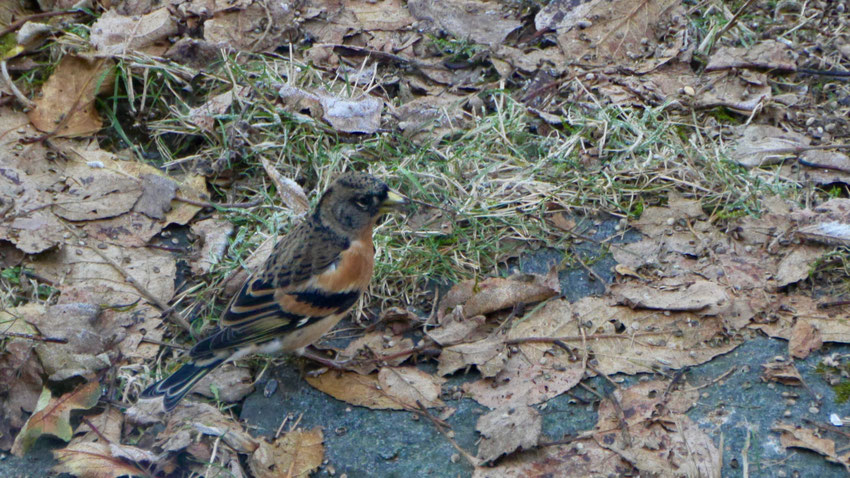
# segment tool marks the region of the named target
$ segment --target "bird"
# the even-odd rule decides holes
[[[305,348],[317,341],[344,317],[368,287],[373,271],[375,251],[372,236],[377,219],[385,213],[403,210],[410,201],[389,188],[382,180],[364,172],[347,172],[338,177],[322,195],[313,211],[278,241],[266,262],[246,280],[220,317],[218,329],[191,348],[188,361],[166,378],[150,385],[139,396],[143,399],[162,398],[165,412],[173,410],[185,395],[205,376],[221,364],[259,353],[293,352],[309,356]]]

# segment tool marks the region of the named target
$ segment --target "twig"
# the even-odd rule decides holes
[[[160,300],[151,293],[115,261],[96,247],[88,247],[109,264],[124,277],[125,281],[133,286],[147,301],[156,306],[162,311],[166,311],[170,309],[168,305]],[[192,335],[191,325],[182,317],[172,312],[167,317]],[[78,241],[83,242],[81,237],[75,228],[63,221],[63,225],[75,236]]]
[[[614,393],[609,394],[610,400],[616,411],[620,431],[627,448],[631,446],[631,438],[629,433],[624,411],[619,401],[615,396]],[[579,381],[578,385],[596,396],[601,400],[605,400],[607,398],[591,387]]]
[[[843,306],[850,305],[850,300],[838,300],[836,301],[827,302],[819,303],[817,306],[818,309],[823,309]]]
[[[142,342],[149,343],[175,349],[182,350],[188,350],[191,348],[185,346],[172,343],[169,343],[144,337],[141,340]]]
[[[444,431],[442,426],[437,419],[430,414],[425,406],[417,399],[416,403],[419,408],[419,413],[429,419],[438,431],[473,467],[477,467],[480,464],[480,460],[470,454],[464,449],[458,445],[456,441]]]
[[[755,0],[748,0],[734,15],[733,17],[715,37],[713,44],[717,44],[720,38],[737,23],[740,17],[744,12]],[[710,54],[710,49],[706,53],[706,55]]]
[[[30,334],[14,332],[0,332],[0,336],[12,337],[44,342],[65,344],[68,343],[68,340],[64,338],[51,337],[45,336],[41,336]]]
[[[751,431],[747,427],[746,432],[745,442],[741,452],[742,460],[742,478],[749,478],[749,471],[748,454],[750,446],[751,440]]]
[[[606,280],[605,280],[594,270],[585,263],[581,258],[579,253],[575,253],[573,256],[591,277],[599,281],[602,285],[606,294],[610,292],[610,288]]]
[[[632,334],[599,334],[587,335],[586,337],[578,336],[544,337],[536,336],[511,339],[504,342],[508,345],[514,345],[526,343],[553,343],[557,341],[568,342],[597,339],[615,339],[630,340],[635,337],[644,336],[652,336],[669,334],[671,331],[657,331],[655,332],[640,332]]]
[[[2,71],[2,76],[8,86],[13,94],[24,107],[31,108],[35,108],[35,103],[25,96],[17,87],[11,78],[8,72],[6,59],[0,62],[0,68]]]
[[[720,381],[723,380],[731,375],[738,369],[735,365],[728,370],[716,378],[702,385],[683,390],[685,392],[690,392],[699,390],[715,384]]]
[[[227,208],[248,208],[257,206],[263,202],[262,198],[243,203],[215,203],[207,201],[200,201],[187,198],[180,196],[175,196],[174,200],[175,200],[200,207]]]

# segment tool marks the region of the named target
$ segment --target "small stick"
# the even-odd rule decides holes
[[[47,12],[35,14],[22,18],[14,22],[0,32],[0,37],[15,31],[29,21],[39,19],[72,14],[81,13],[81,10],[62,10],[64,11]]]
[[[470,454],[464,449],[457,444],[455,440],[446,433],[437,419],[430,414],[425,406],[417,399],[416,403],[419,408],[419,413],[429,419],[438,431],[473,467],[477,467],[481,463],[478,459]]]
[[[207,201],[200,201],[187,198],[180,196],[175,196],[174,200],[201,207],[228,208],[248,208],[257,206],[263,202],[262,198],[243,203],[215,203]]]
[[[64,338],[51,337],[45,336],[41,336],[30,334],[14,332],[0,332],[0,336],[4,336],[45,342],[65,344],[68,343],[68,340]]]
[[[713,44],[717,44],[720,38],[735,25],[738,21],[740,17],[744,12],[755,0],[748,0],[734,15],[730,21],[717,35],[714,40]],[[710,50],[706,52],[707,56],[710,52]]]
[[[172,343],[165,342],[144,337],[141,340],[142,342],[149,343],[166,347],[185,351],[186,350],[190,350],[190,347],[185,346]]]
[[[571,342],[596,339],[614,339],[631,340],[635,337],[644,336],[652,336],[669,334],[669,331],[657,331],[655,332],[640,332],[626,335],[622,334],[599,334],[587,335],[586,337],[578,336],[544,337],[536,336],[511,339],[504,342],[508,345],[514,345],[526,343],[553,343],[557,341],[566,342]]]

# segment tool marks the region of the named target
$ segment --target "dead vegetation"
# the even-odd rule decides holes
[[[827,343],[850,343],[848,288],[850,82],[850,35],[846,1],[811,2],[644,0],[522,2],[466,0],[293,1],[219,0],[19,1],[0,5],[0,280],[2,353],[0,357],[0,449],[21,455],[43,434],[69,442],[55,453],[58,470],[81,476],[306,476],[324,465],[323,432],[284,422],[273,443],[250,436],[234,414],[268,360],[259,359],[223,368],[195,390],[213,403],[187,403],[165,419],[133,406],[140,390],[166,372],[161,366],[214,326],[220,307],[337,174],[348,169],[368,169],[417,202],[413,214],[377,228],[379,259],[369,298],[356,309],[354,328],[336,331],[349,345],[327,348],[347,360],[347,371],[307,377],[307,383],[341,401],[377,409],[406,410],[431,421],[479,476],[594,475],[720,476],[724,449],[685,414],[698,398],[680,371],[730,351],[758,333],[788,341],[788,362],[764,364],[764,379],[805,387],[791,359],[804,359]],[[539,419],[547,401],[597,377],[643,374],[649,380],[599,396],[596,426],[572,438],[546,437]],[[830,424],[776,423],[781,446],[810,449],[850,469],[841,417]],[[454,444],[444,420],[455,411],[446,400],[464,397],[491,409],[475,426],[481,437],[477,453]],[[558,271],[575,267],[602,282],[592,263],[609,253],[618,263],[603,295],[568,302]],[[505,275],[522,254],[545,246],[564,252],[549,274]],[[464,373],[473,377],[450,398],[444,392],[446,377]],[[598,217],[619,221],[612,237],[596,239]],[[825,365],[839,387],[847,365],[834,359]],[[640,241],[622,243],[627,229],[641,232]],[[436,373],[415,365],[436,356]]]

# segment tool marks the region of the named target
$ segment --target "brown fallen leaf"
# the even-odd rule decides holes
[[[543,478],[561,476],[569,476],[587,478],[606,478],[614,476],[638,476],[638,471],[613,451],[603,448],[591,439],[583,439],[567,445],[548,446],[535,450],[519,453],[506,457],[494,466],[476,467],[472,478]]]
[[[232,222],[223,220],[216,216],[192,223],[191,229],[192,233],[198,237],[202,243],[200,250],[193,256],[190,262],[190,266],[193,273],[197,275],[201,275],[209,273],[214,264],[218,264],[224,254],[230,238],[234,230],[234,226]]]
[[[681,2],[674,0],[649,0],[636,4],[628,0],[595,0],[579,3],[568,0],[558,0],[549,3],[536,14],[535,23],[537,31],[550,29],[557,32],[557,42],[566,57],[579,61],[600,64],[616,63],[619,67],[640,73],[647,73],[677,57],[684,48],[685,14]],[[678,32],[670,36],[669,31]]]
[[[214,371],[199,381],[193,392],[203,396],[220,400],[227,403],[233,403],[241,401],[245,397],[254,391],[253,379],[250,370],[228,363],[216,368]]]
[[[465,342],[471,342],[486,337],[486,331],[480,330],[486,321],[486,317],[482,315],[478,315],[467,318],[462,317],[461,315],[452,313],[444,317],[440,326],[426,330],[426,334],[433,340],[440,345],[447,346]]]
[[[793,155],[793,149],[809,145],[809,138],[793,131],[785,131],[774,126],[758,124],[751,124],[739,127],[737,132],[739,136],[729,147],[729,154],[731,159],[746,167],[755,167],[779,163]]]
[[[721,70],[700,75],[696,90],[696,95],[693,100],[692,105],[697,108],[711,108],[719,106],[724,106],[741,114],[747,115],[752,114],[772,99],[772,93],[767,74],[763,72],[750,70]],[[736,154],[739,164],[750,167],[766,164],[757,162],[740,154]]]
[[[735,47],[721,46],[709,58],[705,71],[711,71],[724,69],[741,68],[766,69],[784,71],[796,71],[796,64],[793,59],[791,47],[781,42],[773,40],[765,40],[747,47]]]
[[[100,414],[87,416],[85,420],[74,430],[74,437],[68,445],[88,442],[117,443],[121,443],[122,428],[124,424],[124,416],[120,409],[113,407],[109,407]]]
[[[184,402],[168,416],[165,430],[157,435],[157,441],[164,451],[180,451],[192,443],[191,436],[198,432],[206,436],[218,437],[235,451],[247,454],[253,453],[259,446],[259,442],[245,431],[238,421],[225,415],[218,409],[205,403],[189,402]],[[160,411],[162,403],[158,403]]]
[[[850,343],[850,310],[845,307],[818,308],[817,302],[811,298],[800,294],[794,294],[788,295],[781,294],[768,297],[766,303],[759,305],[765,320],[750,325],[750,327],[760,330],[772,337],[776,337],[791,341],[795,333],[795,328],[800,332],[804,322],[815,329],[823,342],[829,342]]]
[[[773,381],[790,386],[803,386],[803,381],[799,372],[793,362],[777,361],[772,361],[762,364],[762,379],[766,381]]]
[[[323,463],[324,458],[323,435],[321,428],[317,427],[309,431],[295,430],[289,432],[277,439],[272,443],[261,441],[259,446],[249,458],[248,463],[252,473],[259,478],[298,477],[307,477]]]
[[[101,392],[100,382],[90,382],[80,386],[73,391],[59,397],[53,397],[48,389],[44,388],[35,407],[34,412],[15,439],[11,452],[18,456],[24,455],[40,436],[46,434],[52,435],[67,442],[72,439],[72,431],[70,421],[70,414],[72,410],[86,410],[95,406],[100,398]]]
[[[840,455],[833,440],[819,436],[814,430],[791,424],[779,423],[772,430],[780,433],[780,442],[783,447],[788,448],[799,448],[809,450],[824,456],[828,461],[842,465],[850,473],[850,452]]]
[[[43,371],[30,342],[22,339],[11,339],[4,345],[4,351],[0,356],[0,450],[10,450],[17,431],[23,427],[26,421],[25,414],[33,411],[43,387],[42,375]],[[1,312],[0,321],[5,324],[9,324],[7,312]],[[12,330],[4,329],[7,333]]]
[[[116,9],[110,9],[104,12],[92,26],[90,41],[99,54],[113,56],[123,56],[132,53],[140,52],[155,55],[161,55],[169,47],[168,38],[176,34],[178,30],[177,22],[171,15],[167,8],[160,8],[140,16],[127,16],[117,13]]]
[[[440,303],[438,311],[438,318],[441,322],[446,315],[455,308],[463,305],[463,317],[473,317],[512,307],[519,304],[528,304],[544,300],[560,294],[560,286],[557,276],[557,272],[553,270],[548,276],[529,274],[516,275],[506,279],[500,278],[489,278],[479,282],[472,280],[467,280],[455,285],[446,295]]]
[[[213,132],[216,126],[215,121],[216,117],[222,115],[229,109],[233,102],[235,97],[245,97],[248,92],[248,87],[238,87],[217,95],[213,96],[203,104],[189,110],[189,120],[198,127],[207,132]]]
[[[615,452],[644,474],[656,476],[695,476],[720,477],[721,453],[710,438],[684,412],[697,403],[698,391],[681,392],[668,390],[669,381],[651,381],[638,384],[624,390],[613,391],[620,405],[618,407],[608,398],[599,405],[596,440],[599,445]]]
[[[351,342],[340,355],[341,360],[351,360],[344,368],[354,371],[363,375],[367,375],[375,371],[383,364],[393,367],[398,366],[406,360],[411,355],[401,353],[413,349],[413,341],[400,335],[389,335],[384,332],[374,331],[366,334]],[[380,358],[387,356],[396,356],[387,360]]]
[[[68,473],[81,478],[118,478],[122,476],[148,476],[149,474],[145,466],[114,456],[112,452],[113,445],[99,442],[83,442],[70,445],[64,449],[53,450],[54,457],[59,463],[52,470],[57,473]],[[126,446],[120,448],[132,448]]]
[[[346,133],[372,134],[380,128],[381,113],[383,109],[383,101],[366,93],[345,98],[323,91],[318,91],[313,93],[285,84],[278,92],[285,104],[289,105],[297,111],[305,107],[309,108],[314,116],[319,116],[331,125],[335,130]]]
[[[478,458],[484,463],[491,462],[503,455],[512,453],[517,450],[522,449],[527,450],[532,449],[538,445],[542,428],[542,417],[532,407],[507,405],[494,410],[480,417],[477,422],[476,429],[482,436],[478,451]]]
[[[277,194],[288,208],[298,215],[306,214],[309,210],[309,201],[302,187],[291,179],[280,174],[269,161],[261,157],[261,163],[266,172],[275,184],[277,190]]]
[[[339,400],[355,405],[376,409],[392,409],[399,410],[413,408],[418,408],[417,401],[428,407],[436,407],[445,405],[439,398],[441,385],[446,380],[431,375],[412,367],[391,368],[385,366],[378,374],[362,375],[354,372],[334,373],[326,373],[317,377],[306,377],[307,382],[315,388]]]
[[[521,26],[521,22],[511,15],[499,11],[498,5],[476,0],[448,0],[444,1],[428,0],[409,0],[408,5],[409,12],[419,21],[449,32],[456,37],[470,40],[476,43],[488,45],[492,44],[496,45],[501,44],[510,33]]]
[[[58,136],[67,137],[83,136],[95,133],[102,128],[102,122],[95,108],[95,96],[111,90],[114,77],[112,70],[104,60],[93,60],[66,54],[41,89],[41,96],[35,100],[36,107],[27,113],[33,125],[42,132],[53,133]]]
[[[695,280],[673,285],[663,281],[649,284],[624,283],[611,286],[611,292],[617,303],[631,307],[657,310],[686,311],[701,312],[710,315],[715,315],[729,306],[729,298],[723,287],[716,283],[704,280]]]
[[[503,370],[508,360],[508,356],[503,336],[495,335],[485,339],[473,342],[454,345],[443,348],[439,358],[438,375],[443,376],[448,375],[458,370],[471,365],[476,365],[483,377],[493,377]]]
[[[296,20],[300,13],[299,2],[287,3],[273,2],[264,5],[253,3],[243,9],[231,11],[221,11],[203,23],[204,40],[220,47],[227,47],[237,50],[260,52],[272,49],[295,40],[298,29]]]

